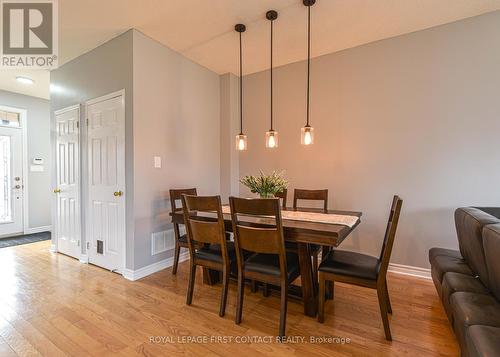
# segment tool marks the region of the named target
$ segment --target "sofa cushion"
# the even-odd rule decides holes
[[[500,327],[500,304],[493,296],[489,295],[466,292],[457,292],[451,295],[450,300],[451,309],[453,316],[453,327],[456,335],[459,340],[460,346],[465,346],[465,332],[468,327],[474,325],[482,325]]]
[[[436,256],[438,256],[442,255],[454,257],[459,259],[463,258],[460,253],[460,251],[456,250],[441,248],[431,248],[429,251],[429,262],[432,264]]]
[[[488,287],[499,301],[500,299],[500,224],[487,226],[483,230],[483,241],[485,256],[489,279]]]
[[[480,325],[469,326],[466,332],[466,347],[469,357],[474,357],[497,356],[500,352],[500,328]]]
[[[471,207],[460,208],[455,211],[455,221],[459,243],[460,251],[465,260],[470,267],[472,271],[476,273],[484,284],[488,287],[488,272],[486,266],[483,248],[482,230],[485,225],[500,223],[499,219],[479,209]]]
[[[450,304],[450,298],[453,293],[460,292],[469,292],[488,295],[489,293],[488,289],[484,286],[478,278],[473,276],[452,272],[448,272],[444,274],[442,282],[442,292],[441,296],[444,307],[450,321],[453,325],[453,317]]]
[[[453,272],[473,276],[475,275],[471,270],[467,264],[463,259],[452,256],[444,255],[439,255],[434,257],[433,261],[431,262],[432,268],[435,272],[437,278],[442,284],[443,277],[445,273],[449,272]]]

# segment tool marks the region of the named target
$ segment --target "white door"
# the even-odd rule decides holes
[[[9,236],[23,233],[23,174],[22,128],[18,128],[1,126],[4,120],[1,120],[0,125],[0,236]]]
[[[89,262],[107,269],[123,273],[125,252],[125,142],[124,98],[122,94],[115,96],[111,95],[106,99],[87,102],[86,109],[88,124],[88,194],[89,198],[87,212],[87,243]]]
[[[57,185],[54,191],[56,195],[56,227],[55,232],[57,239],[57,248],[59,252],[79,259],[81,250],[80,243],[80,180],[79,123],[80,111],[78,106],[61,110],[55,113],[56,127],[56,171],[57,175],[56,182]]]

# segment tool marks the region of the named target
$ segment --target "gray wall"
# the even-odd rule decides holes
[[[135,195],[134,199],[135,223],[134,270],[174,255],[172,250],[163,253],[151,255],[152,233],[170,230],[170,203],[168,199],[168,189],[175,188],[197,187],[200,194],[218,194],[220,189],[220,101],[219,76],[153,40],[138,31],[134,31],[134,159],[134,173]],[[153,156],[161,156],[163,168],[159,169],[153,167]]]
[[[51,170],[50,121],[50,105],[48,100],[24,95],[0,90],[0,105],[10,106],[27,110],[27,119],[28,123],[27,132],[28,165],[31,163],[33,158],[42,158],[45,162],[44,166],[45,168],[44,172],[33,172],[29,171],[27,176],[28,182],[28,228],[33,228],[46,227],[51,225],[51,216],[47,206],[52,199],[50,178]]]
[[[453,214],[455,207],[471,205],[500,205],[500,152],[499,148],[500,118],[500,11],[320,57],[312,61],[312,121],[316,134],[316,143],[310,147],[300,147],[300,130],[305,120],[305,61],[278,68],[275,73],[275,105],[276,127],[280,136],[280,147],[273,152],[264,148],[264,134],[269,125],[269,106],[268,71],[245,77],[245,101],[244,108],[249,145],[248,151],[240,154],[240,175],[254,174],[260,170],[285,169],[292,188],[329,188],[332,208],[363,211],[362,225],[341,247],[378,255],[380,248],[392,195],[400,194],[404,200],[403,211],[393,253],[393,262],[413,266],[428,267],[427,250],[434,246],[457,248]]]
[[[133,68],[133,30],[123,34],[51,72],[51,112],[76,104],[83,104],[87,101],[125,88],[126,151],[126,181],[127,205],[126,209],[127,233],[127,247],[126,268],[133,268],[133,217],[133,163]],[[85,131],[82,131],[82,148],[86,147]],[[52,139],[55,138],[54,119],[52,115]],[[86,187],[86,176],[83,172],[81,176],[83,182],[82,187]],[[82,234],[82,247],[85,246],[85,234]],[[52,181],[55,185],[55,173],[53,169]],[[82,163],[85,168],[85,155],[82,155]],[[82,191],[82,198],[85,197],[85,191]],[[86,225],[83,220],[82,227]]]

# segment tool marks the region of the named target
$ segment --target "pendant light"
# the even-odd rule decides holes
[[[314,142],[314,128],[310,126],[310,77],[311,47],[311,31],[310,27],[311,21],[311,6],[315,4],[316,0],[303,0],[303,4],[307,7],[308,12],[307,35],[307,44],[308,48],[307,63],[307,95],[306,118],[306,124],[301,130],[301,145],[312,145]]]
[[[235,27],[235,31],[239,33],[239,53],[240,75],[239,79],[240,109],[240,133],[236,137],[236,150],[242,151],[247,149],[247,136],[243,132],[243,90],[242,86],[243,82],[242,63],[242,33],[246,31],[246,26],[242,24],[236,24]]]
[[[270,22],[270,75],[270,130],[266,132],[266,148],[272,149],[278,147],[278,132],[274,130],[273,125],[273,22],[278,18],[278,14],[275,10],[271,10],[266,13],[266,17]]]

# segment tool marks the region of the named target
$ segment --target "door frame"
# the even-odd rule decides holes
[[[82,254],[82,218],[83,220],[82,211],[83,207],[82,202],[82,155],[81,151],[82,143],[82,112],[80,104],[76,104],[54,111],[54,121],[56,116],[72,110],[77,109],[80,123],[79,136],[78,150],[79,154],[79,165],[78,192],[78,196],[80,208],[79,226],[80,236],[80,252],[78,257],[74,257],[77,259],[81,258]],[[59,238],[57,230],[58,225],[53,222],[52,227],[52,232],[55,238],[52,242],[52,246],[51,250],[58,253],[58,248]],[[54,194],[52,197],[52,206],[54,210],[53,214],[54,220],[57,220],[57,196]],[[53,151],[56,156],[57,149],[57,135],[56,135],[53,146],[54,146]],[[54,155],[54,161],[55,163],[53,168],[57,175],[57,165],[56,158]],[[57,176],[53,184],[57,186]]]
[[[22,151],[21,155],[23,160],[22,165],[23,196],[22,208],[23,212],[23,221],[22,223],[23,231],[19,233],[21,235],[29,233],[29,214],[28,205],[29,201],[28,197],[29,193],[28,162],[27,137],[28,118],[27,109],[3,105],[0,105],[0,110],[3,110],[20,114],[20,121],[21,127],[17,130],[21,130],[22,144]]]
[[[123,108],[124,118],[124,131],[123,133],[125,142],[124,159],[124,165],[126,165],[126,125],[125,88],[117,91],[109,93],[105,95],[91,99],[85,102],[83,111],[85,126],[85,149],[83,154],[85,157],[85,203],[84,211],[85,219],[85,233],[84,231],[85,239],[85,244],[83,244],[85,252],[84,254],[89,264],[89,258],[88,249],[90,240],[89,233],[90,231],[88,226],[90,221],[88,218],[89,217],[90,203],[89,186],[90,168],[88,164],[88,150],[89,146],[88,139],[89,135],[88,114],[88,106],[97,103],[122,96],[121,104]],[[122,265],[119,274],[123,275],[126,268],[127,246],[127,226],[125,221],[124,223],[124,229],[125,233],[122,241],[123,247]],[[125,219],[126,221],[127,197],[128,195],[126,191],[127,185],[126,175],[124,178],[125,184],[124,207],[125,211]]]

